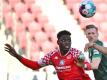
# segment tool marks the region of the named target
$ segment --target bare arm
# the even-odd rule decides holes
[[[85,45],[84,51],[87,51],[89,48],[92,48],[92,47],[96,49],[97,53],[101,52],[101,53],[105,52],[104,50],[106,49],[106,48],[95,43],[92,42],[88,43]],[[101,57],[94,57],[92,58],[91,67],[92,69],[98,69],[100,63],[101,62]],[[107,51],[107,50],[106,50]],[[105,54],[105,53],[104,54]]]
[[[107,47],[100,46],[100,45],[95,44],[92,46],[101,52],[105,54],[107,54]]]
[[[101,61],[101,58],[97,57],[95,58],[93,58],[91,64],[91,68],[94,69],[98,69],[99,65]]]
[[[16,58],[20,61],[21,60],[21,56],[17,54],[17,53],[13,47],[9,44],[5,44],[5,51],[6,51],[12,56]]]
[[[91,47],[95,48],[96,49],[102,53],[105,54],[107,54],[107,47],[104,47],[94,43],[87,43],[85,46],[84,51],[86,51]]]
[[[19,60],[21,63],[27,67],[32,68],[30,69],[36,70],[40,68],[40,66],[37,61],[32,61],[23,57],[18,54],[17,53],[14,48],[10,45],[9,44],[5,44],[5,51],[6,51],[12,56]]]

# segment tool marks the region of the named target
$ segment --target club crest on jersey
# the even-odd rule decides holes
[[[60,65],[64,65],[64,60],[60,60]]]

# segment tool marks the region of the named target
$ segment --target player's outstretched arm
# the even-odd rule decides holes
[[[5,44],[5,51],[6,51],[12,56],[19,60],[22,64],[29,68],[34,69],[32,70],[36,70],[40,68],[40,66],[37,61],[32,61],[23,57],[18,54],[17,53],[13,47],[9,44]]]
[[[99,45],[95,43],[87,43],[85,46],[84,51],[86,51],[91,47],[92,47],[103,53],[103,54],[107,54],[107,47],[104,47]]]
[[[16,58],[20,61],[21,57],[22,56],[18,55],[14,48],[9,44],[5,44],[5,51],[6,51],[12,56]]]

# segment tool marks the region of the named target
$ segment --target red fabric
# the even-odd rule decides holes
[[[57,50],[44,56],[44,57],[41,61],[40,65],[48,65],[52,63],[53,66],[55,67],[59,80],[91,80],[89,76],[85,73],[84,68],[81,68],[76,65],[76,60],[77,62],[76,58],[77,60],[78,54],[79,56],[81,52],[78,50],[74,48],[72,48],[72,50],[71,48],[67,54],[62,56],[60,52],[60,50]]]
[[[92,70],[91,65],[90,63],[86,62],[85,63],[87,66],[87,70]]]
[[[86,74],[83,75],[83,80],[91,80],[89,76]]]
[[[34,70],[36,70],[40,68],[40,66],[36,61],[32,61],[27,59],[23,57],[22,57],[20,61],[21,61],[21,63],[30,68]]]

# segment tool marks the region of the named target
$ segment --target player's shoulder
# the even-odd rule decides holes
[[[70,54],[74,57],[78,57],[76,56],[80,55],[81,51],[76,48],[71,48],[70,50]]]
[[[103,42],[101,40],[97,40],[96,43],[99,45],[103,46]]]
[[[71,48],[70,51],[71,54],[79,54],[83,52],[81,51],[76,48]]]
[[[76,48],[70,48],[70,51],[73,52],[82,52]]]
[[[50,53],[46,54],[51,56],[57,53],[58,53],[58,49],[55,49],[55,50],[48,52]]]

